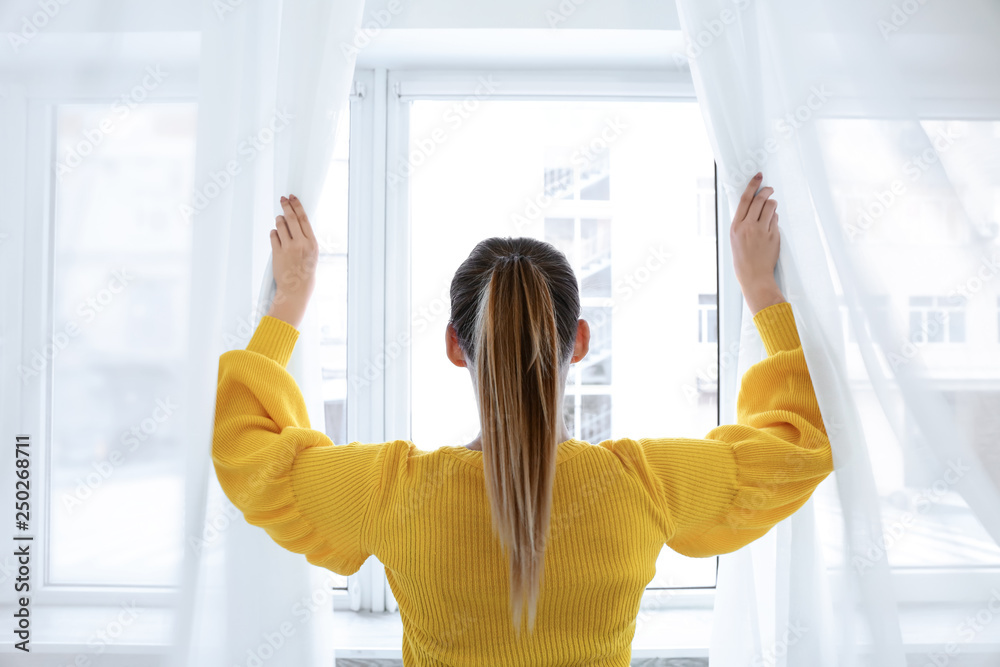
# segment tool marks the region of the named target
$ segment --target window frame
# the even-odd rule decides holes
[[[484,81],[497,87],[490,99],[519,100],[547,100],[696,101],[694,86],[687,72],[642,71],[506,70],[472,70],[359,68],[355,74],[355,90],[362,94],[351,110],[350,196],[348,222],[348,377],[374,359],[384,360],[384,369],[375,380],[354,394],[351,383],[348,390],[348,440],[379,441],[410,437],[411,382],[409,346],[403,343],[389,355],[385,344],[408,341],[411,327],[409,178],[392,167],[409,162],[409,102],[417,99],[446,100],[481,99]],[[387,582],[382,564],[372,555],[334,599],[335,609],[396,611],[397,606]],[[648,588],[642,597],[642,607],[710,607],[714,601],[714,587]],[[372,266],[384,268],[382,277],[373,274]],[[359,325],[364,320],[372,327],[364,331]]]
[[[22,318],[5,318],[2,334],[11,343],[3,349],[5,367],[13,369],[31,356],[27,341],[50,341],[53,328],[55,203],[57,182],[55,175],[58,107],[62,105],[93,104],[109,106],[135,85],[136,70],[123,71],[109,62],[101,78],[83,93],[69,83],[56,81],[43,74],[33,81],[13,85],[0,113],[11,121],[5,124],[12,158],[3,161],[15,178],[3,179],[8,201],[20,204],[10,213],[13,221],[39,220],[42,224],[24,224],[3,242],[20,249],[14,262],[4,262],[3,275],[8,276],[2,292],[5,312],[18,312]],[[0,391],[6,398],[2,412],[6,423],[18,423],[18,431],[32,435],[31,495],[34,562],[31,584],[33,604],[39,609],[83,605],[117,607],[125,597],[141,607],[170,611],[178,594],[177,586],[166,585],[53,583],[50,578],[51,440],[52,428],[53,364],[48,362],[34,381],[39,383],[28,392],[15,371],[0,380]],[[171,80],[148,91],[143,103],[198,103],[197,74],[184,66],[182,56],[177,62],[160,63],[171,68]],[[5,451],[1,460],[13,469],[13,458]]]

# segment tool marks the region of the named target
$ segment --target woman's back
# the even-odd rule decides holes
[[[532,632],[515,635],[510,613],[509,566],[492,527],[480,451],[455,446],[424,452],[408,441],[334,446],[324,433],[309,428],[306,407],[292,377],[284,370],[299,332],[283,321],[265,316],[247,347],[221,355],[213,456],[221,487],[250,523],[263,527],[278,544],[340,574],[353,574],[372,553],[383,562],[404,624],[403,652],[405,665],[628,665],[640,596],[655,572],[656,558],[664,544],[688,556],[707,556],[732,551],[752,541],[798,509],[832,469],[832,456],[789,304],[782,302],[759,311],[754,320],[769,356],[746,371],[737,404],[738,423],[716,427],[704,439],[654,438],[608,440],[595,445],[572,439],[558,444],[550,521],[536,621]]]
[[[400,473],[381,513],[372,517],[378,527],[374,552],[383,562],[404,623],[404,658],[407,665],[482,665],[486,654],[495,665],[538,665],[539,656],[552,656],[554,664],[594,664],[627,665],[640,596],[655,572],[655,562],[663,544],[662,531],[636,478],[609,449],[572,439],[559,445],[549,538],[547,542],[537,620],[532,632],[517,638],[510,618],[509,564],[491,527],[489,502],[485,494],[481,453],[464,447],[445,447],[433,452],[422,452],[408,442],[390,443],[388,456],[398,456]]]
[[[773,277],[779,246],[776,205],[758,173],[746,186],[730,231],[735,271],[768,356],[745,372],[737,401],[737,423],[718,426],[703,439],[655,438],[606,440],[597,446],[568,438],[561,408],[568,369],[588,354],[589,324],[580,318],[579,282],[564,254],[540,239],[494,237],[478,243],[451,282],[452,316],[445,330],[447,355],[454,365],[469,369],[478,403],[481,433],[468,447],[423,452],[407,441],[335,446],[324,433],[310,428],[304,400],[286,366],[298,336],[297,328],[314,282],[318,245],[299,201],[285,202],[272,238],[276,275],[290,275],[269,315],[262,319],[246,349],[221,355],[212,455],[221,487],[250,523],[264,528],[278,544],[340,574],[354,574],[373,553],[383,562],[404,623],[403,655],[405,665],[628,665],[639,601],[664,544],[685,555],[698,557],[730,552],[758,538],[805,503],[819,482],[832,471],[832,455],[792,314]]]

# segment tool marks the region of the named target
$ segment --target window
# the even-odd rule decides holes
[[[873,337],[873,325],[885,327],[891,327],[890,308],[890,301],[888,295],[877,295],[872,303],[873,315],[874,320],[865,320],[864,325],[866,334],[869,338]],[[847,331],[847,338],[848,342],[856,344],[858,342],[854,328],[849,319],[849,313],[846,304],[842,304],[843,319],[845,327]]]
[[[923,138],[891,120],[823,119],[816,124],[839,219],[848,242],[861,246],[860,252],[878,252],[881,271],[874,279],[886,291],[867,306],[873,320],[865,322],[866,336],[873,337],[877,317],[890,337],[875,348],[888,376],[902,364],[919,363],[928,386],[939,391],[951,408],[956,425],[967,435],[989,472],[994,475],[998,365],[996,355],[968,354],[962,348],[973,341],[977,329],[966,323],[986,321],[994,303],[976,274],[983,241],[975,233],[977,215],[986,220],[996,214],[984,204],[1000,182],[1000,171],[987,157],[1000,149],[999,122],[991,121],[922,120]],[[897,392],[889,391],[884,406],[870,385],[852,326],[848,325],[848,369],[862,425],[872,446],[872,464],[881,504],[884,544],[871,546],[870,554],[882,554],[898,574],[919,567],[926,582],[940,576],[944,589],[957,590],[963,568],[995,568],[1000,565],[1000,551],[954,486],[957,473],[932,454]],[[930,272],[926,283],[912,284],[922,278],[916,268],[926,262],[955,267],[954,281],[941,286]],[[888,205],[879,200],[879,192],[896,179],[906,185],[905,192]],[[928,165],[939,162],[947,168],[951,159],[959,160],[964,167],[939,180]],[[864,151],[869,169],[859,171],[850,156]],[[974,206],[964,214],[954,193],[958,191]],[[816,504],[822,515],[834,516],[820,493]],[[827,552],[829,563],[840,563],[843,555],[836,548]],[[931,600],[936,594],[928,587],[920,595]],[[904,143],[887,142],[886,137],[907,137]]]
[[[719,422],[714,388],[707,388],[693,411],[682,387],[718,364],[715,243],[693,246],[700,233],[699,217],[710,204],[714,240],[714,162],[697,106],[690,101],[578,99],[568,95],[553,99],[470,98],[467,87],[406,96],[407,77],[400,75],[403,93],[399,102],[400,150],[389,154],[387,171],[408,174],[405,188],[401,185],[395,221],[386,221],[396,238],[408,237],[409,269],[404,277],[410,293],[409,401],[408,437],[423,449],[466,444],[479,432],[478,415],[468,369],[453,367],[444,355],[443,329],[448,319],[450,279],[477,241],[492,236],[530,236],[550,242],[567,256],[579,280],[582,312],[592,331],[588,357],[570,368],[563,413],[571,436],[594,443],[614,437],[675,436],[702,437]],[[664,547],[651,588],[714,587],[716,559],[687,559]],[[711,295],[711,313],[705,313],[705,344],[692,339],[681,322],[702,315],[698,294]],[[391,108],[387,143],[394,146]],[[464,109],[468,116],[462,124],[451,122]],[[448,405],[449,420],[441,420],[442,405]],[[417,89],[429,91],[426,80]]]
[[[320,250],[315,291],[312,298],[320,320],[320,347],[325,424],[325,432],[336,445],[348,443],[348,384],[347,380],[348,310],[347,272],[348,254],[347,244],[350,126],[350,104],[339,117],[335,146],[325,183],[315,211],[310,217]],[[347,589],[348,577],[329,573],[334,589]]]
[[[698,341],[704,343],[718,343],[718,337],[717,298],[715,294],[699,294],[698,311]]]
[[[49,535],[48,584],[166,586],[175,584],[183,554],[184,470],[177,409],[184,393],[180,371],[186,356],[191,228],[179,207],[193,188],[195,149],[196,105],[191,103],[146,103],[119,117],[109,103],[65,104],[55,107],[55,161],[51,331],[55,338],[62,334],[67,343],[51,361],[51,442],[48,487]]]
[[[717,225],[715,200],[716,192],[714,178],[698,177],[696,181],[697,213],[698,232],[700,236],[715,238]]]
[[[956,304],[954,299],[943,297],[921,296],[910,296],[909,301],[909,332],[910,340],[915,343],[939,343],[946,342],[959,343],[965,341],[965,316],[964,307]]]
[[[347,112],[340,115],[335,146],[324,189],[311,221],[318,240],[320,253],[315,293],[313,297],[320,317],[320,345],[322,365],[323,396],[325,412],[325,431],[335,444],[347,443],[347,228],[350,130],[349,106]]]

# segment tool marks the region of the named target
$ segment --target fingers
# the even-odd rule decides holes
[[[298,216],[292,207],[290,200],[283,196],[281,196],[280,203],[284,214],[283,217],[287,225],[292,238],[304,236],[299,223]]]
[[[740,199],[735,216],[735,220],[743,220],[746,216],[758,187],[762,179],[762,173],[758,172],[750,181]]]
[[[772,199],[768,199],[764,204],[760,216],[760,221],[765,224],[765,228],[769,228],[777,206],[778,202]]]
[[[272,251],[280,247],[281,244],[279,234],[277,229],[271,229],[270,232],[270,238],[272,249]]]
[[[746,216],[749,221],[756,221],[760,220],[763,207],[765,203],[774,191],[772,187],[765,187],[754,197]]]
[[[300,200],[293,194],[288,199],[294,212],[295,212],[299,225],[304,236],[310,239],[314,238],[312,229],[304,208]]]
[[[292,236],[286,220],[283,215],[277,215],[275,226],[279,237],[280,245],[285,245],[290,243]]]

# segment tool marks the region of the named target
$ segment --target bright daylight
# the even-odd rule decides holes
[[[8,206],[0,220],[0,414],[6,526],[0,566],[0,664],[21,667],[557,667],[997,667],[1000,663],[1000,160],[1000,7],[990,2],[771,0],[513,0],[503,3],[438,0],[179,0],[11,0],[0,7],[0,186]]]

